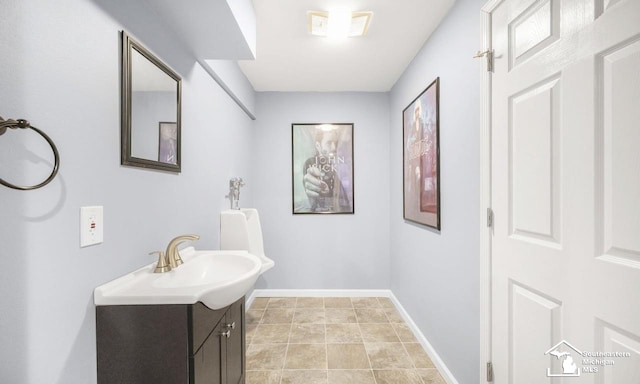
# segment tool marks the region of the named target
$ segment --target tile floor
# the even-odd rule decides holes
[[[247,384],[444,384],[445,382],[425,352],[388,298],[340,298],[327,297],[323,298],[256,298],[246,314],[247,354]]]

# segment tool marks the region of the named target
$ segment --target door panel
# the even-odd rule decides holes
[[[640,0],[506,0],[495,2],[491,14],[491,42],[494,53],[494,70],[491,81],[491,194],[494,224],[491,242],[492,308],[492,357],[496,383],[639,383],[640,376],[640,248]],[[615,365],[594,365],[581,358],[584,352],[628,352],[629,356],[615,358]]]
[[[598,253],[623,259],[633,264],[640,265],[640,185],[640,130],[638,126],[640,119],[640,110],[636,104],[640,90],[640,38],[636,38],[634,42],[627,42],[599,56],[598,76],[601,84],[602,94],[596,107],[603,119],[599,124],[598,134],[602,141],[602,150],[603,166],[600,176],[600,183],[603,188],[602,200],[600,204],[603,210],[601,237],[603,241]]]
[[[560,76],[556,75],[512,96],[509,100],[510,119],[509,124],[509,163],[510,192],[509,201],[510,233],[514,239],[529,241],[543,245],[559,248],[560,244],[561,215],[560,208],[561,190],[560,169],[560,114],[561,110],[560,99]]]
[[[559,23],[560,19],[559,14],[559,0],[538,0],[531,3],[524,11],[514,10],[512,17],[513,21],[509,23],[508,29],[509,31],[509,68],[513,68],[544,49],[559,38]]]
[[[561,329],[562,311],[561,303],[557,300],[546,296],[527,287],[522,286],[510,281],[510,302],[509,313],[511,333],[519,336],[511,339],[509,355],[513,357],[510,362],[510,383],[536,384],[541,382],[539,377],[532,375],[532,371],[545,372],[550,365],[556,363],[549,356],[545,356],[539,351],[546,351],[549,347],[549,340],[555,340],[559,337]]]
[[[631,356],[630,358],[618,359],[615,361],[615,365],[604,365],[601,380],[597,384],[615,383],[618,384],[636,384],[638,376],[640,378],[640,338],[636,337],[609,324],[599,321],[597,329],[597,334],[600,350],[628,352]]]

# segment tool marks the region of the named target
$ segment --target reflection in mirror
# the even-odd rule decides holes
[[[180,110],[181,78],[123,31],[123,62],[122,135],[122,164],[126,165],[180,172]]]

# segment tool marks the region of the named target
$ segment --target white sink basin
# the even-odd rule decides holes
[[[259,258],[245,251],[195,251],[192,246],[179,251],[184,264],[166,273],[153,273],[156,262],[100,286],[94,290],[94,305],[194,304],[199,301],[212,309],[224,308],[245,295],[258,278],[262,263]]]

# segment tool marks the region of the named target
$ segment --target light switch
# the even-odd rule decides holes
[[[81,207],[80,212],[80,246],[83,247],[101,243],[103,242],[103,206],[90,206],[86,207]]]

